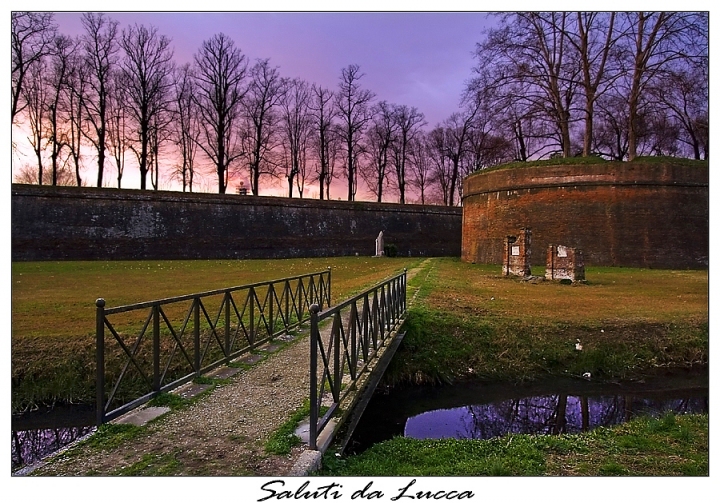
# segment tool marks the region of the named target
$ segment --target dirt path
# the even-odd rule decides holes
[[[270,354],[262,361],[230,378],[229,384],[217,387],[213,392],[185,409],[172,411],[142,427],[144,431],[136,437],[123,442],[119,446],[102,450],[85,445],[53,458],[33,471],[32,475],[122,475],[126,474],[149,475],[229,476],[233,475],[276,476],[288,474],[306,446],[295,447],[287,457],[265,453],[264,444],[270,434],[281,426],[295,410],[301,407],[308,395],[309,383],[308,367],[309,339],[306,326],[301,336],[280,351]],[[408,271],[408,280],[431,266],[432,259],[426,259],[419,266]]]

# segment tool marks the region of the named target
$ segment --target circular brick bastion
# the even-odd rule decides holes
[[[521,228],[529,228],[532,232],[530,264],[541,271],[533,270],[533,274],[543,274],[547,247],[552,244],[577,248],[583,252],[585,264],[592,266],[618,266],[679,269],[708,267],[709,241],[709,171],[707,162],[668,158],[645,158],[629,162],[602,162],[570,164],[544,161],[519,167],[515,164],[476,172],[464,179],[463,192],[462,258],[465,262],[501,264],[503,260],[503,245],[508,236],[516,236]]]

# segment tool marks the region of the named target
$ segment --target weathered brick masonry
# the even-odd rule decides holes
[[[400,256],[459,256],[461,239],[461,208],[358,202],[308,200],[268,197],[68,187],[48,187],[16,184],[12,186],[12,260],[181,259],[276,258],[356,255],[373,256],[376,236],[382,229],[386,243],[396,244]]]
[[[501,169],[475,173],[464,180],[462,259],[469,262],[502,264],[504,238],[522,228],[531,228],[533,237],[532,266],[544,267],[545,251],[549,245],[558,243],[583,250],[585,265],[601,265],[667,268],[704,268],[708,266],[709,242],[709,172],[707,163],[669,160],[665,162],[611,162],[587,165],[535,166]]]

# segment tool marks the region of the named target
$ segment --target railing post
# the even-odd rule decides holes
[[[248,292],[250,305],[249,322],[249,334],[250,344],[254,346],[255,340],[254,317],[254,307],[255,291],[253,287],[251,287]]]
[[[318,327],[318,314],[321,308],[316,303],[310,306],[310,407],[309,442],[310,449],[317,450],[317,430],[319,415],[319,411],[317,381],[317,357],[319,330]]]
[[[105,301],[102,297],[96,300],[96,393],[96,421],[98,426],[103,425],[105,417],[104,408],[104,390],[105,384],[104,355],[105,351],[104,346],[104,335],[105,315],[104,311]]]
[[[362,332],[363,348],[363,361],[367,363],[369,352],[371,315],[370,310],[369,295],[367,291],[364,295],[363,306],[363,319],[362,324],[363,328]]]
[[[404,313],[407,309],[407,268],[404,268],[403,274],[402,285],[402,312]]]
[[[270,283],[268,287],[268,292],[267,297],[270,301],[269,310],[269,324],[270,328],[269,332],[269,336],[271,340],[275,333],[274,326],[275,325],[274,320],[274,309],[275,295],[274,284]]]
[[[194,301],[194,359],[195,372],[198,376],[200,373],[200,366],[201,364],[200,359],[201,355],[200,340],[200,298],[196,297]]]
[[[286,327],[291,324],[290,317],[290,301],[291,291],[290,284],[289,280],[285,280],[284,285],[285,310],[285,323]]]
[[[331,334],[334,340],[333,343],[334,358],[333,397],[334,403],[339,403],[340,388],[342,377],[340,362],[341,360],[341,347],[340,349],[341,339],[340,334],[343,324],[340,311],[336,311],[335,316],[336,318],[333,323],[333,328],[334,332]]]
[[[327,296],[326,300],[328,308],[332,305],[331,300],[331,268],[329,265],[327,268],[328,271],[327,284],[326,292]]]
[[[306,302],[308,306],[309,311],[309,306],[318,302],[316,299],[316,292],[315,275],[311,273],[307,276],[308,280],[308,285],[306,291]],[[322,298],[319,301],[320,305],[322,302]],[[322,278],[320,277],[318,281],[320,282]]]
[[[160,315],[159,317],[160,306],[157,304],[153,306],[153,382],[153,391],[160,391]]]
[[[224,352],[226,357],[230,355],[230,300],[231,296],[229,291],[226,291],[225,298],[225,332],[224,336],[225,340],[225,345]]]
[[[349,333],[351,349],[350,352],[350,357],[348,364],[351,370],[351,375],[354,380],[357,367],[357,322],[358,318],[357,307],[357,301],[353,301],[351,308],[351,312],[349,322]]]

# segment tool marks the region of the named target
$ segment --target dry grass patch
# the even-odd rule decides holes
[[[476,377],[491,380],[520,380],[535,379],[548,374],[578,376],[590,372],[593,378],[632,378],[659,367],[686,367],[708,364],[708,271],[674,271],[615,268],[589,268],[587,272],[588,284],[564,285],[554,282],[532,283],[500,276],[500,267],[468,264],[452,259],[437,259],[427,280],[420,288],[419,302],[411,311],[408,321],[408,335],[389,371],[389,379],[394,382],[448,382],[457,378]],[[583,349],[577,349],[578,339]]]
[[[332,269],[332,301],[337,302],[402,270],[417,265],[419,259],[380,259],[368,257],[323,258],[272,260],[124,261],[66,262],[17,262],[12,264],[12,410],[22,410],[37,404],[80,401],[92,401],[94,394],[95,300],[102,296],[110,307],[248,284]],[[183,316],[187,305],[168,306],[167,314]],[[216,299],[217,306],[209,305],[210,313],[220,305]],[[121,314],[118,323],[124,323]]]

